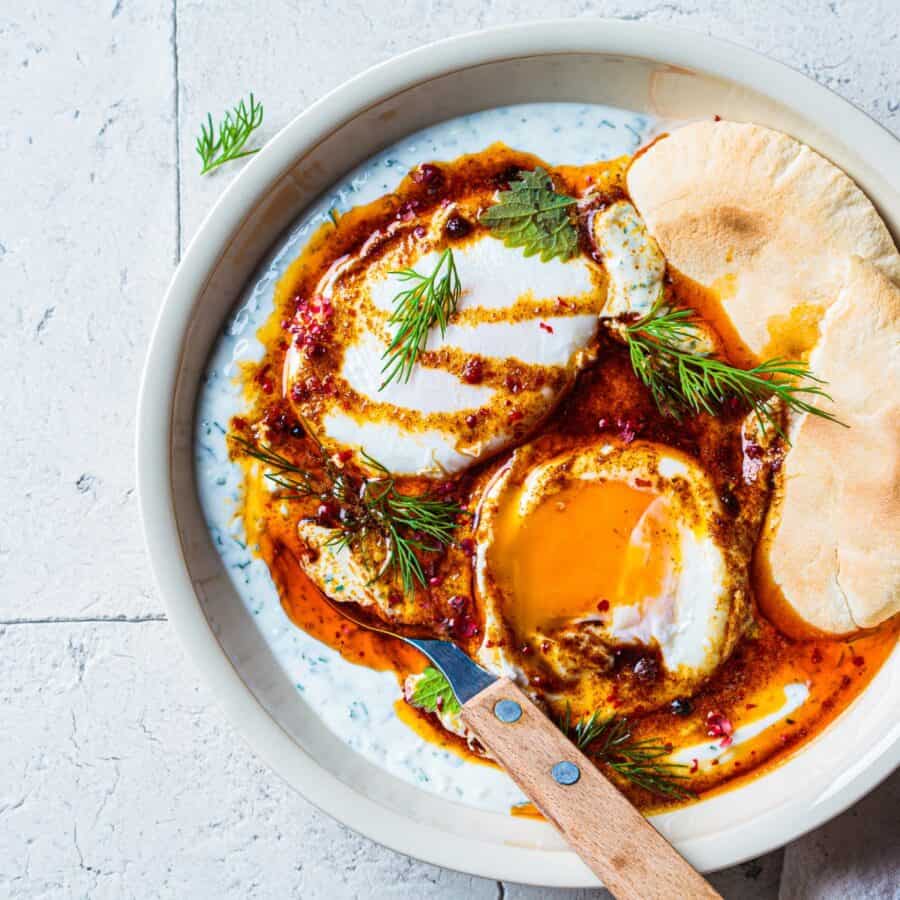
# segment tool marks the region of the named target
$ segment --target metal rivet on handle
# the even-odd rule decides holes
[[[502,699],[495,704],[494,709],[495,716],[501,721],[505,723],[513,723],[517,721],[521,718],[522,712],[521,706],[516,702],[508,699]]]
[[[580,768],[575,764],[568,761],[560,761],[552,767],[551,774],[555,781],[562,785],[571,785],[577,782],[580,778]]]

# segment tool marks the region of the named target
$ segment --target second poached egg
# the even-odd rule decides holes
[[[521,448],[487,488],[482,500],[477,531],[476,588],[486,627],[478,659],[491,670],[565,685],[565,692],[584,698],[586,707],[622,712],[655,707],[696,690],[730,653],[744,624],[749,602],[746,583],[734,575],[732,549],[719,526],[721,509],[710,479],[690,457],[664,445],[638,442],[628,445],[594,444],[544,460],[534,445]],[[634,678],[615,679],[623,650],[634,662]]]

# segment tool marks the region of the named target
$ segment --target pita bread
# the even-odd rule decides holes
[[[827,382],[837,417],[851,427],[847,430],[815,416],[804,416],[793,428],[793,444],[784,461],[782,491],[769,513],[758,550],[768,567],[770,576],[794,611],[812,626],[826,632],[843,633],[874,626],[900,611],[900,356],[900,291],[877,267],[856,257],[846,263],[845,284],[821,324],[822,338],[810,357],[810,368]]]
[[[870,201],[845,173],[803,144],[782,133],[752,124],[707,121],[686,126],[655,143],[632,163],[627,178],[630,195],[670,264],[717,294],[743,343],[760,358],[803,356],[816,344],[820,319],[842,289],[850,255],[859,255],[900,285],[900,259],[889,232]]]

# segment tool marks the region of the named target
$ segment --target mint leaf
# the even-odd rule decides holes
[[[412,705],[429,712],[446,712],[452,714],[459,712],[460,706],[449,683],[443,674],[435,668],[429,667],[424,670],[420,680],[416,683],[411,700]]]
[[[567,261],[579,251],[577,233],[568,209],[576,202],[574,198],[555,192],[551,178],[543,168],[537,168],[533,172],[523,171],[517,180],[510,183],[509,190],[500,192],[497,203],[481,213],[480,221],[509,247],[522,247],[526,256],[539,254],[544,263],[556,257]]]

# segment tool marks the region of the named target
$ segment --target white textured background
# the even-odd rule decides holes
[[[201,179],[192,147],[198,124],[208,109],[216,114],[252,88],[267,106],[261,139],[269,137],[312,100],[369,65],[433,39],[496,24],[562,16],[602,15],[678,25],[744,43],[804,71],[900,133],[900,6],[897,0],[688,0],[656,3],[457,0],[61,0],[0,0],[0,648],[0,897],[345,898],[588,898],[603,892],[552,892],[471,878],[409,860],[358,837],[311,808],[252,757],[196,676],[166,623],[163,603],[152,586],[138,525],[133,464],[133,423],[139,373],[152,323],[180,251],[236,168]],[[900,776],[885,787],[834,822],[779,852],[712,878],[727,898],[900,898]]]

